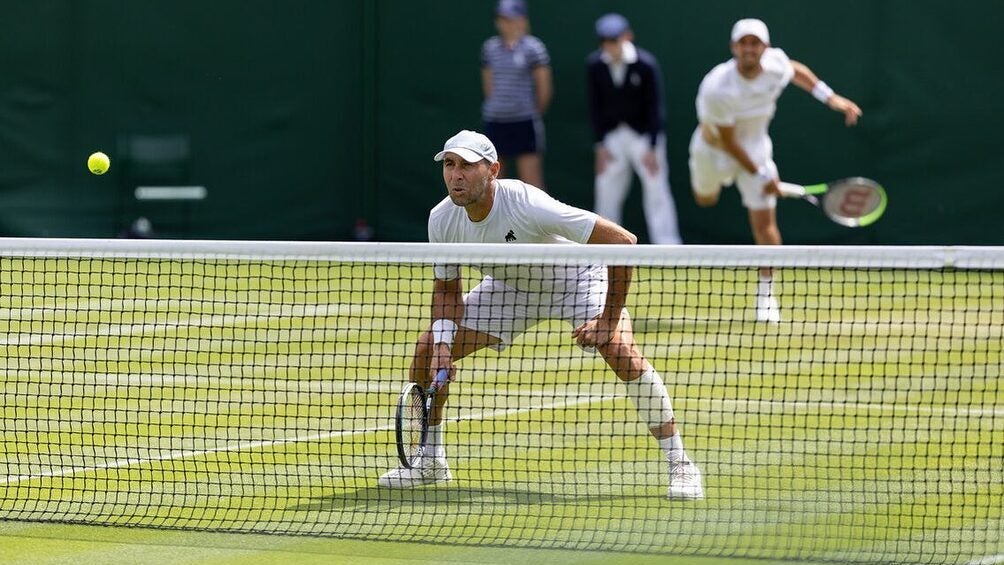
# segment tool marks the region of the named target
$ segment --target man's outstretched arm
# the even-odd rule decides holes
[[[796,85],[810,93],[819,100],[833,110],[844,114],[846,126],[854,126],[863,113],[856,103],[836,93],[824,82],[817,77],[809,67],[802,63],[792,60],[791,64],[794,70],[794,75],[792,80]]]

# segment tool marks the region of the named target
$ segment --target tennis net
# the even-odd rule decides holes
[[[965,563],[1004,553],[1004,388],[1000,387],[1004,344],[1004,248],[541,246],[0,239],[0,372],[0,519],[471,544],[865,562]],[[665,381],[687,450],[703,474],[703,500],[668,500],[666,460],[621,384],[600,356],[577,347],[567,322],[546,321],[513,338],[504,351],[483,350],[459,362],[442,433],[453,480],[420,488],[381,488],[377,478],[398,464],[393,421],[398,394],[407,380],[415,342],[429,326],[433,264],[476,264],[499,275],[512,269],[543,275],[557,266],[634,265],[627,306],[640,350]],[[757,270],[774,266],[773,295],[781,312],[778,323],[756,321]],[[464,267],[466,291],[482,280],[479,270]]]

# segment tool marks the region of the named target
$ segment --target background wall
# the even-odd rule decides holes
[[[461,128],[480,128],[479,48],[493,32],[493,0],[421,3],[410,0],[145,0],[5,0],[0,2],[8,24],[0,39],[0,236],[114,237],[137,214],[149,215],[163,236],[208,238],[301,239],[351,239],[354,221],[363,216],[384,240],[424,240],[427,210],[445,195],[438,166],[430,160],[445,138]],[[632,21],[639,45],[653,52],[662,63],[666,85],[671,181],[687,243],[750,243],[749,229],[736,191],[728,189],[718,207],[698,210],[688,192],[687,143],[695,125],[694,98],[699,81],[712,66],[728,58],[728,31],[737,18],[757,15],[769,24],[773,41],[863,107],[864,116],[858,128],[845,128],[840,117],[794,86],[784,93],[771,131],[783,178],[804,183],[860,174],[882,180],[890,194],[890,209],[878,224],[860,231],[828,224],[802,202],[782,202],[779,218],[788,243],[1003,244],[1004,235],[997,218],[1002,203],[1004,116],[995,100],[1004,87],[995,40],[1004,9],[1000,0],[971,0],[962,4],[931,0],[847,0],[839,3],[785,0],[713,0],[697,3],[657,0],[529,0],[533,33],[543,39],[551,52],[557,94],[546,120],[548,143],[544,172],[550,192],[571,204],[592,207],[592,146],[584,90],[584,59],[596,46],[592,22],[604,12],[618,10]],[[190,143],[189,183],[207,186],[209,197],[199,203],[150,206],[135,202],[123,142],[130,135],[184,135]],[[112,156],[112,171],[98,178],[85,171],[85,156],[99,148]],[[637,189],[627,203],[625,224],[645,238]]]

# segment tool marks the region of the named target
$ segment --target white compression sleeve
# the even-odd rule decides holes
[[[624,383],[627,392],[638,412],[641,419],[650,429],[658,427],[674,419],[674,413],[667,390],[661,378],[654,368],[649,367],[638,379]]]

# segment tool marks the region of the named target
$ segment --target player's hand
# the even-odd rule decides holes
[[[456,369],[452,361],[451,348],[444,343],[434,344],[433,354],[430,362],[429,383],[431,383],[440,369],[447,368],[449,375],[448,382],[453,382],[456,374]]]
[[[595,174],[599,175],[603,173],[612,157],[608,149],[600,144],[595,151]]]
[[[780,197],[784,195],[780,192],[779,180],[775,178],[772,179],[764,185],[763,190],[764,194],[776,196]]]
[[[861,109],[852,101],[840,95],[832,94],[827,102],[828,106],[835,111],[842,112],[845,117],[845,124],[848,126],[855,126],[862,114]]]
[[[659,172],[659,165],[656,153],[654,149],[649,149],[644,155],[642,161],[643,165],[651,176],[656,176]]]
[[[573,336],[576,340],[577,344],[583,347],[597,347],[609,344],[616,336],[619,320],[609,320],[601,315],[586,322],[573,330]]]

